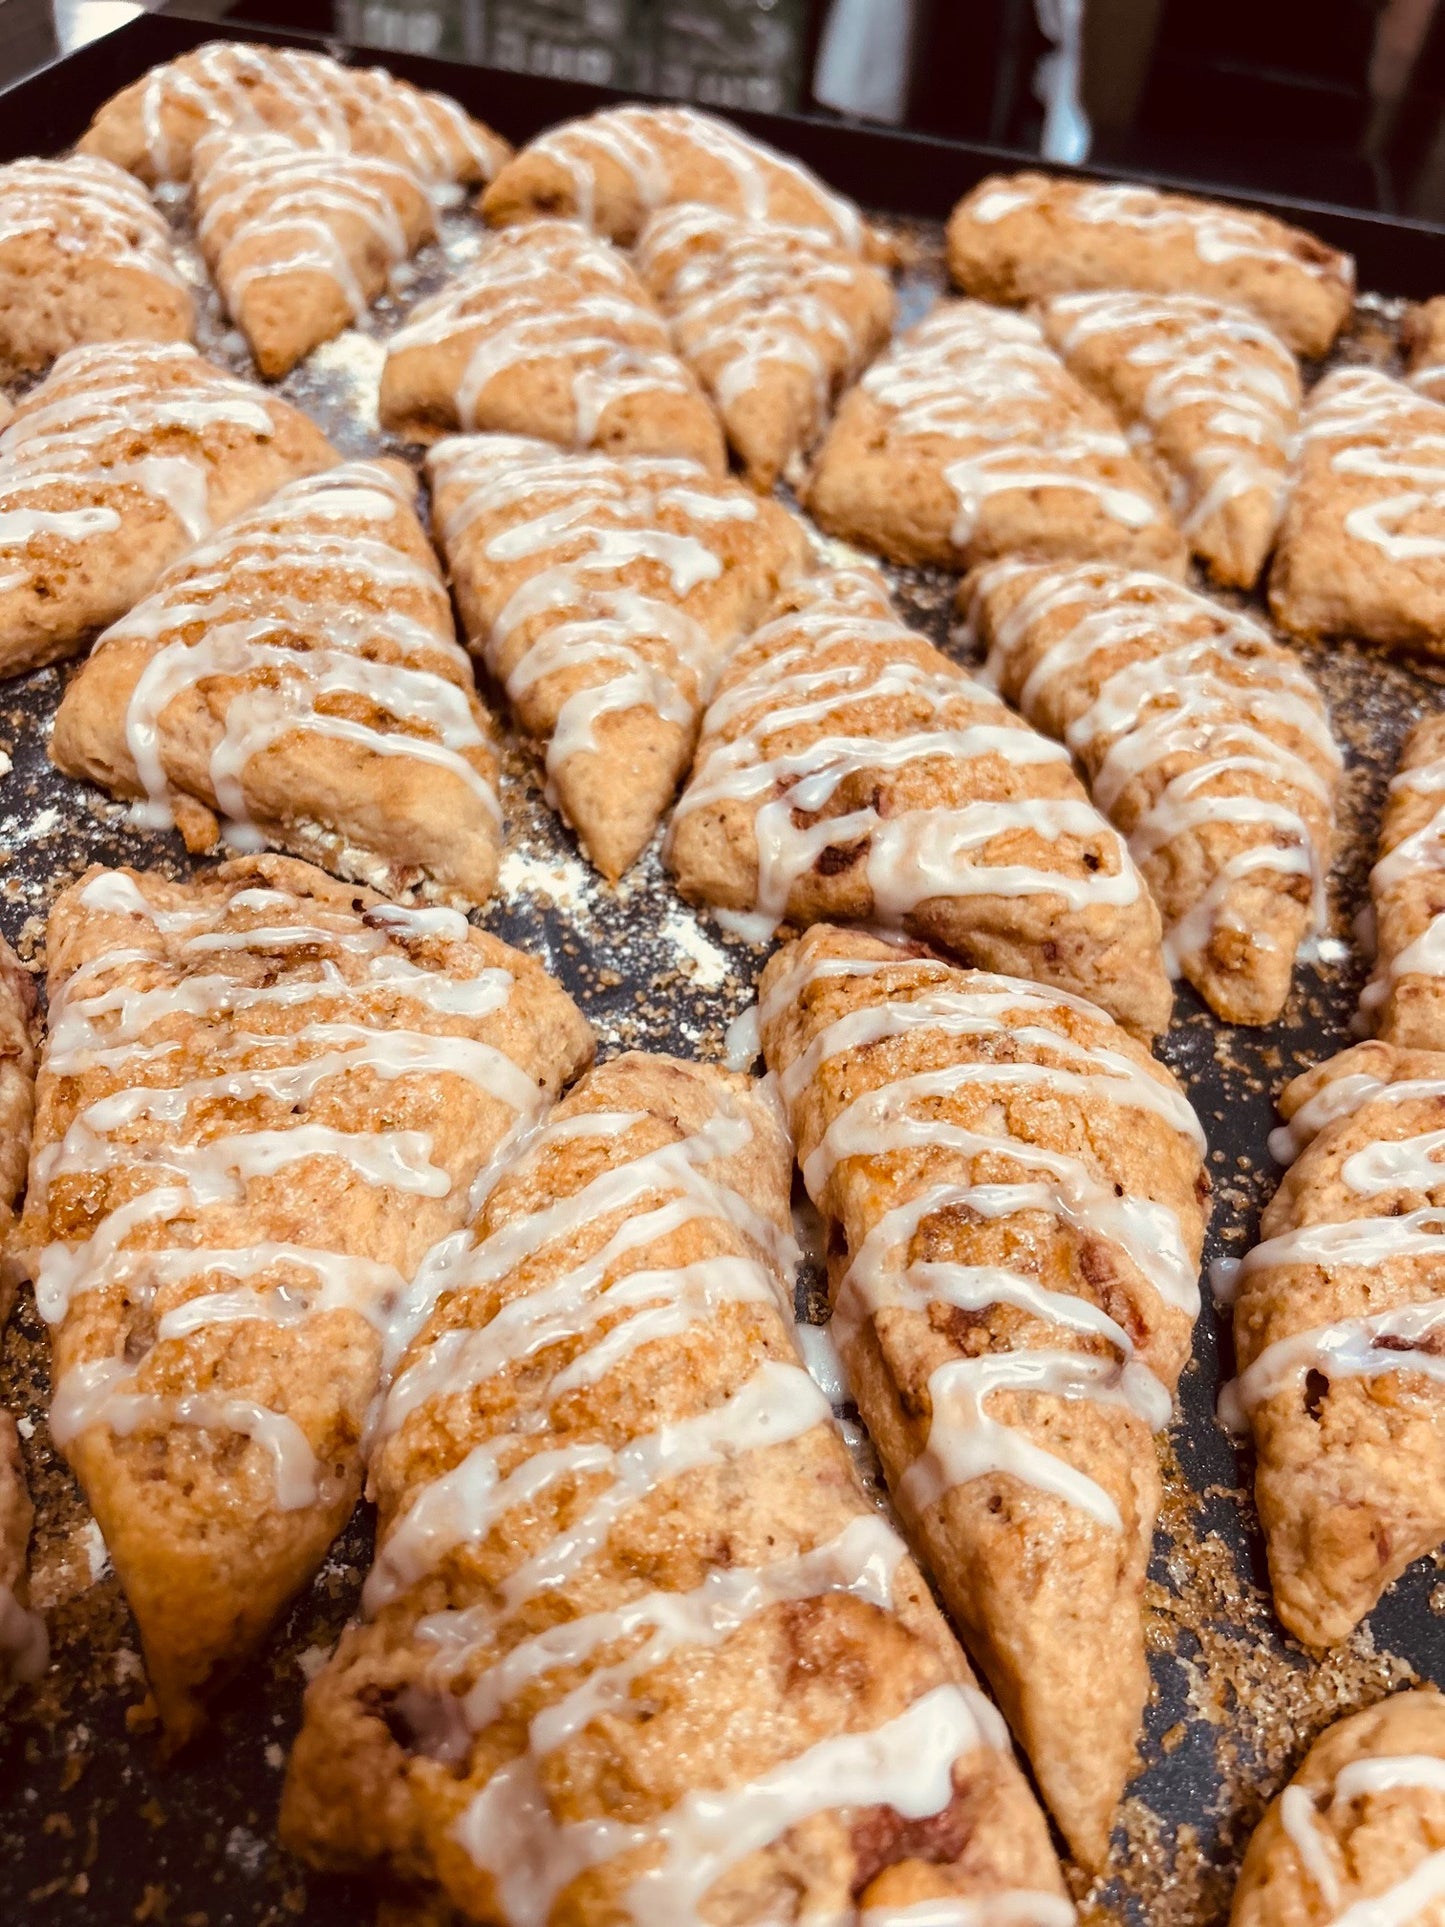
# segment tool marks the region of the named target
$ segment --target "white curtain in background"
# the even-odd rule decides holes
[[[834,0],[822,30],[813,83],[815,98],[840,112],[890,124],[900,124],[906,115],[915,0]]]
[[[1033,89],[1046,110],[1040,150],[1044,158],[1064,163],[1079,163],[1088,156],[1092,131],[1080,96],[1085,0],[1034,0],[1039,28],[1053,44],[1053,50],[1039,61]]]

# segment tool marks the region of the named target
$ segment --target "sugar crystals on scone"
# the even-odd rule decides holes
[[[181,558],[130,614],[106,631],[62,698],[49,749],[58,767],[142,800],[152,827],[178,825],[192,851],[210,851],[221,834],[241,849],[269,841],[398,897],[413,892],[466,906],[485,901],[495,880],[501,850],[496,754],[468,657],[456,641],[450,601],[430,544],[415,514],[416,479],[398,463],[351,462],[288,485]]]
[[[1114,417],[1069,374],[1031,317],[969,301],[944,302],[891,346],[844,398],[806,484],[805,503],[824,530],[903,562],[966,566],[1002,553],[1025,551],[1039,556],[1113,559],[1183,575],[1186,547],[1156,484],[1130,448]]]
[[[1105,289],[1197,294],[1252,309],[1297,353],[1318,357],[1327,351],[1351,314],[1355,285],[1354,260],[1307,233],[1265,213],[1127,183],[1097,183],[1027,172],[986,178],[957,204],[947,227],[948,264],[954,281],[968,293],[993,302],[1022,303],[1066,292]]]

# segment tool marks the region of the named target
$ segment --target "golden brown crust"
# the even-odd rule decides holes
[[[836,1336],[852,1390],[916,1542],[1027,1752],[1045,1797],[1079,1860],[1094,1868],[1106,1857],[1114,1807],[1129,1775],[1148,1682],[1140,1610],[1160,1487],[1148,1422],[1160,1423],[1189,1346],[1207,1186],[1197,1125],[1172,1077],[1098,1009],[1015,981],[956,970],[913,947],[819,925],[770,960],[759,984],[764,1051],[787,1105],[806,1186],[826,1221]]]
[[[211,851],[219,841],[220,817],[394,897],[414,893],[467,906],[485,901],[495,881],[501,849],[491,722],[476,696],[470,663],[455,639],[450,603],[430,544],[415,514],[415,477],[399,464],[347,463],[287,487],[181,559],[138,606],[105,634],[62,698],[50,745],[51,759],[67,773],[100,781],[122,796],[147,798],[158,820],[176,819],[192,851]]]
[[[51,1025],[37,1088],[37,1122],[23,1232],[41,1311],[54,1326],[52,1432],[77,1470],[137,1619],[154,1693],[172,1740],[183,1740],[203,1719],[201,1700],[244,1658],[318,1562],[360,1490],[363,1423],[420,1264],[437,1241],[466,1222],[470,1186],[512,1129],[591,1056],[587,1024],[540,967],[446,910],[408,911],[288,858],[238,859],[183,885],[141,872],[93,870],[59,896],[47,930]]]
[[[1361,1006],[1381,1039],[1406,1049],[1445,1050],[1445,924],[1435,927],[1445,913],[1445,864],[1437,839],[1437,820],[1445,803],[1445,716],[1429,715],[1417,722],[1404,743],[1398,773],[1388,789],[1380,830],[1379,859],[1371,875],[1371,899],[1375,930],[1376,965]]]
[[[779,1124],[745,1080],[703,1066],[629,1054],[586,1077],[491,1195],[477,1227],[477,1249],[409,1353],[386,1413],[373,1475],[380,1509],[380,1556],[368,1588],[369,1622],[353,1629],[311,1689],[283,1800],[283,1835],[321,1865],[381,1867],[421,1890],[421,1920],[559,1921],[602,1927],[638,1880],[662,1919],[726,1918],[741,1927],[851,1915],[855,1906],[1061,1888],[1040,1818],[1008,1753],[981,1742],[992,1721],[918,1573],[866,1502],[825,1404],[798,1365],[775,1248],[787,1222],[791,1152]],[[921,1765],[900,1763],[893,1734],[916,1731],[930,1791],[907,1818],[888,1802]],[[720,1818],[704,1831],[689,1818],[689,1802],[706,1794]],[[722,1450],[736,1414],[753,1400],[760,1413]],[[751,1804],[767,1775],[779,1789],[768,1809]],[[834,1754],[826,1773],[806,1757],[820,1745]],[[924,1735],[923,1702],[944,1722]],[[871,1547],[871,1581],[853,1562]],[[589,1820],[612,1829],[587,1844]],[[873,1750],[865,1782],[853,1762]]]
[[[986,178],[957,204],[947,228],[948,265],[956,284],[981,299],[1016,304],[1067,292],[1105,288],[1194,293],[1248,307],[1277,331],[1294,352],[1317,356],[1326,352],[1350,314],[1354,291],[1354,262],[1313,237],[1266,214],[1138,186],[1096,184],[1028,172]]]
[[[34,1090],[41,1026],[38,996],[34,980],[5,941],[0,938],[0,1333],[9,1315],[22,1268],[15,1247],[18,1210],[26,1178],[34,1110]]]
[[[1401,342],[1411,383],[1432,399],[1445,401],[1445,297],[1437,296],[1407,309],[1401,325]]]
[[[1249,1843],[1235,1894],[1230,1927],[1323,1927],[1358,1910],[1360,1919],[1426,1923],[1437,1918],[1442,1878],[1409,1898],[1399,1890],[1429,1856],[1445,1851],[1445,1700],[1432,1688],[1402,1693],[1335,1723],[1311,1747],[1283,1795],[1271,1804]]]

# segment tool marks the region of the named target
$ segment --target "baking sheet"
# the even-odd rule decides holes
[[[304,1688],[354,1606],[370,1555],[370,1516],[363,1507],[262,1657],[219,1706],[212,1731],[175,1765],[159,1765],[134,1631],[99,1535],[47,1434],[46,1336],[26,1290],[5,1343],[0,1398],[20,1413],[36,1514],[32,1590],[49,1623],[54,1662],[44,1682],[0,1717],[0,1919],[19,1927],[119,1927],[127,1921],[169,1927],[357,1927],[375,1900],[369,1883],[315,1878],[281,1853],[274,1840],[275,1803]],[[1413,1569],[1348,1644],[1319,1665],[1282,1636],[1270,1610],[1246,1461],[1213,1421],[1214,1390],[1229,1368],[1227,1336],[1207,1294],[1177,1423],[1164,1447],[1167,1491],[1146,1604],[1154,1686],[1139,1776],[1125,1801],[1109,1876],[1092,1889],[1078,1882],[1084,1920],[1208,1927],[1226,1918],[1234,1868],[1255,1819],[1311,1739],[1328,1722],[1422,1676],[1445,1684],[1445,1577],[1430,1560]],[[1426,678],[1348,647],[1306,652],[1329,697],[1348,758],[1326,960],[1300,969],[1284,1020],[1264,1032],[1230,1029],[1183,991],[1161,1054],[1185,1081],[1210,1139],[1216,1210],[1206,1259],[1245,1249],[1277,1175],[1265,1149],[1274,1093],[1289,1075],[1345,1042],[1365,965],[1348,938],[1372,855],[1382,794],[1406,727],[1442,694]],[[763,953],[732,942],[675,897],[653,848],[616,890],[598,881],[541,799],[535,759],[513,743],[504,756],[506,851],[499,892],[478,921],[546,962],[597,1027],[603,1056],[630,1046],[717,1057],[728,1022],[748,1003]],[[0,745],[12,766],[0,779],[0,927],[32,969],[42,969],[45,911],[57,892],[92,861],[130,862],[184,875],[192,867],[176,837],[135,830],[127,808],[53,770],[44,746],[69,671],[44,670],[0,688]],[[279,385],[348,453],[405,452],[378,433],[373,409],[383,339],[413,305],[476,250],[480,230],[464,210],[447,216],[443,244],[423,251],[395,295]],[[941,572],[888,570],[905,614],[956,656],[967,650],[949,622],[955,578]],[[908,223],[902,321],[921,313],[942,283],[940,230]],[[1392,364],[1399,305],[1366,298],[1337,357]],[[249,373],[247,352],[208,295],[200,345],[216,360]],[[173,209],[197,289],[210,285]],[[803,1277],[799,1301],[817,1310],[817,1278]]]

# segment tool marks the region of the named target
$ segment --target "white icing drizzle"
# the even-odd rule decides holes
[[[1427,1854],[1390,1888],[1342,1908],[1343,1890],[1337,1861],[1344,1862],[1333,1836],[1321,1824],[1321,1810],[1334,1815],[1354,1802],[1400,1791],[1445,1792],[1445,1759],[1430,1755],[1365,1757],[1345,1764],[1331,1785],[1310,1787],[1294,1782],[1280,1795],[1280,1821],[1308,1876],[1329,1909],[1330,1927],[1404,1927],[1419,1919],[1432,1902],[1445,1895],[1445,1850]]]
[[[1165,939],[1166,963],[1175,977],[1203,951],[1228,913],[1224,900],[1235,881],[1259,870],[1310,878],[1313,930],[1327,925],[1328,842],[1317,844],[1306,808],[1312,802],[1329,830],[1333,791],[1343,762],[1322,699],[1304,668],[1251,619],[1155,575],[1093,563],[1041,572],[1008,614],[991,626],[987,676],[994,687],[1010,687],[1012,666],[1041,626],[1068,610],[1072,617],[1034,663],[1016,696],[1024,716],[1041,727],[1051,705],[1065,704],[1064,742],[1089,775],[1093,799],[1128,836],[1130,853],[1162,897],[1176,872],[1167,855],[1175,843],[1212,823],[1232,821],[1248,833],[1245,845],[1205,878],[1200,893],[1177,910]],[[981,571],[975,591],[974,612],[1033,565],[1006,559]],[[1128,657],[1107,676],[1093,669],[1094,660],[1122,649]]]
[[[860,388],[885,411],[887,433],[895,439],[934,438],[959,445],[943,459],[943,473],[958,503],[950,540],[966,550],[989,498],[1007,491],[1074,494],[1091,497],[1101,515],[1133,531],[1160,520],[1160,504],[1140,488],[1109,478],[1110,465],[1123,464],[1144,482],[1124,435],[1075,384],[1031,317],[969,301],[947,301],[896,342],[863,376]]]
[[[758,865],[755,906],[769,933],[788,915],[791,894],[827,850],[867,840],[866,876],[876,916],[896,922],[934,897],[1046,895],[1056,897],[1070,914],[1137,901],[1141,881],[1121,841],[1083,797],[999,797],[894,811],[876,801],[841,815],[823,815],[840,785],[859,772],[895,772],[928,760],[1006,764],[1001,787],[1013,788],[1027,765],[1056,765],[1067,760],[1062,750],[1018,720],[997,697],[934,651],[928,668],[915,659],[925,642],[898,622],[871,571],[836,571],[818,579],[803,603],[756,631],[748,645],[749,667],[731,680],[708,711],[692,777],[675,813],[670,839],[689,815],[725,799],[750,804]],[[990,852],[1023,829],[1054,845],[1067,836],[1086,844],[1097,865],[1076,875]],[[930,721],[886,737],[870,712],[890,698],[930,712]],[[819,660],[832,647],[857,651],[830,665]],[[819,819],[799,826],[799,813]]]
[[[1373,368],[1354,366],[1334,370],[1311,393],[1305,406],[1302,435],[1306,454],[1313,444],[1328,447],[1330,467],[1339,475],[1371,485],[1371,499],[1356,504],[1343,519],[1346,534],[1373,546],[1392,564],[1445,557],[1445,410],[1407,385]]]
[[[46,237],[64,253],[73,254],[79,267],[88,259],[98,259],[159,278],[180,289],[185,286],[171,252],[169,228],[143,187],[127,173],[99,156],[72,154],[59,159],[23,158],[0,168],[0,247],[33,235]]]
[[[1386,832],[1388,836],[1393,799],[1410,792],[1439,799],[1425,822],[1384,850],[1372,869],[1369,881],[1375,931],[1386,928],[1386,915],[1393,897],[1407,898],[1418,879],[1445,874],[1445,757],[1402,767],[1392,779],[1387,799]],[[1416,936],[1392,954],[1379,954],[1374,973],[1361,994],[1360,1013],[1365,1022],[1373,1022],[1397,985],[1408,976],[1445,977],[1445,915],[1432,915]]]
[[[489,234],[475,261],[437,295],[422,304],[388,343],[389,359],[415,349],[461,345],[465,356],[452,400],[457,425],[465,431],[488,427],[487,392],[493,382],[524,366],[551,368],[569,387],[573,409],[572,446],[582,450],[594,444],[608,409],[639,396],[666,397],[697,395],[695,382],[673,353],[665,325],[625,256],[575,222],[543,220]]]
[[[545,156],[563,166],[574,188],[576,219],[590,227],[597,217],[597,172],[599,163],[620,167],[635,198],[648,214],[680,200],[724,206],[754,221],[800,220],[800,205],[774,202],[778,191],[796,196],[806,205],[808,221],[845,248],[861,252],[865,236],[858,210],[792,159],[747,136],[728,123],[686,106],[648,107],[637,105],[608,109],[554,128],[532,143],[525,153]]]
[[[230,681],[221,734],[209,757],[207,801],[227,817],[232,845],[254,850],[264,843],[247,806],[245,777],[251,759],[291,733],[343,741],[369,754],[416,759],[443,770],[469,793],[490,823],[500,826],[500,805],[488,773],[492,750],[471,703],[471,665],[455,640],[448,598],[440,579],[388,539],[384,526],[411,509],[407,491],[390,470],[358,461],[288,484],[259,508],[227,524],[212,540],[189,553],[133,611],[103,635],[96,648],[158,644],[135,680],[125,711],[124,739],[148,802],[142,819],[152,828],[173,823],[172,791],[166,768],[164,717],[174,699],[209,685],[213,704]],[[381,713],[372,723],[335,710],[349,697]],[[454,667],[452,678],[439,673],[438,662]]]
[[[366,1185],[406,1196],[444,1198],[455,1188],[450,1172],[433,1162],[430,1133],[392,1128],[361,1134],[303,1120],[282,1129],[241,1129],[189,1142],[183,1137],[194,1106],[261,1099],[300,1115],[329,1080],[359,1075],[388,1080],[418,1075],[463,1077],[514,1115],[513,1137],[531,1126],[544,1100],[533,1079],[499,1049],[476,1037],[402,1028],[399,1000],[439,1014],[483,1018],[506,1009],[514,979],[500,967],[457,978],[415,963],[396,947],[409,939],[465,943],[469,926],[456,912],[378,905],[369,922],[269,889],[241,890],[222,903],[158,909],[125,872],[103,872],[87,883],[81,899],[91,910],[143,917],[154,932],[151,948],[110,950],[74,971],[53,993],[46,1068],[56,1078],[114,1065],[137,1079],[78,1111],[63,1139],[37,1150],[32,1166],[31,1196],[41,1203],[58,1179],[114,1169],[153,1173],[150,1186],[103,1214],[84,1243],[46,1245],[35,1276],[37,1303],[49,1323],[60,1324],[83,1294],[124,1283],[128,1301],[144,1309],[165,1286],[219,1274],[235,1286],[188,1298],[159,1317],[151,1344],[183,1339],[209,1326],[257,1318],[283,1327],[336,1308],[357,1312],[377,1327],[387,1371],[423,1318],[434,1282],[424,1267],[410,1283],[391,1267],[322,1247],[264,1240],[242,1247],[146,1249],[127,1244],[132,1231],[242,1201],[246,1183],[312,1157],[339,1161]],[[124,1435],[149,1424],[184,1424],[243,1432],[272,1455],[281,1508],[309,1505],[318,1491],[311,1445],[291,1419],[250,1399],[198,1393],[169,1398],[138,1389],[145,1355],[73,1365],[56,1386],[50,1424],[62,1447],[95,1424]],[[180,970],[209,955],[267,953],[293,946],[324,950],[311,975],[252,985],[206,969],[145,990],[122,981],[127,967],[159,962],[169,941]],[[204,1047],[211,1074],[175,1084],[147,1082],[153,1070],[164,1080],[175,1043],[144,1040],[182,1013],[216,1025]],[[341,1005],[340,1013],[284,1028],[245,1029],[245,1012],[303,1013],[307,1005]],[[134,1134],[141,1120],[154,1120],[154,1136]],[[364,1021],[371,998],[379,1000],[375,1021]]]

